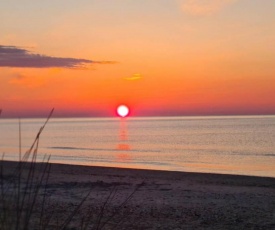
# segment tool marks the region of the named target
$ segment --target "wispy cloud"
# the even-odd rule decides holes
[[[107,61],[94,61],[86,59],[68,58],[60,57],[56,57],[39,54],[32,53],[28,50],[20,47],[12,46],[4,46],[0,45],[0,67],[8,67],[31,68],[82,68],[92,64],[110,64],[115,62]]]
[[[141,74],[133,74],[132,76],[123,78],[125,80],[130,80],[131,81],[135,80],[139,80],[143,77],[142,76]]]
[[[8,83],[14,85],[30,88],[35,88],[43,86],[45,83],[45,79],[42,79],[37,77],[35,78],[28,76],[20,74],[14,74],[14,76],[10,79]]]
[[[213,14],[219,11],[225,7],[237,1],[238,0],[180,0],[181,7],[184,12],[193,15],[199,15],[197,16],[209,15]]]

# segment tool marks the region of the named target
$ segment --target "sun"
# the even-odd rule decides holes
[[[120,117],[124,117],[128,116],[129,112],[129,108],[128,107],[124,105],[121,105],[117,107],[117,113]]]

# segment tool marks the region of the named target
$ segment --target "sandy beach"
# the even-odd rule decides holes
[[[81,220],[87,224],[88,229],[96,229],[97,223],[100,229],[275,229],[275,178],[226,175],[144,170],[98,167],[78,166],[55,164],[51,164],[51,168],[47,187],[43,194],[49,197],[46,212],[52,213],[51,222],[48,229],[52,229],[74,210],[86,195],[87,198],[66,229],[81,229]],[[16,168],[17,162],[3,162],[4,170],[4,180],[8,180],[10,174]],[[36,167],[39,175],[42,164],[37,163]],[[43,197],[41,193],[40,200]]]

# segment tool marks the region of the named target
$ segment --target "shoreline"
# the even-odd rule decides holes
[[[110,226],[120,219],[124,219],[118,229],[244,229],[271,229],[275,227],[275,178],[221,174],[178,172],[168,171],[116,168],[92,166],[81,166],[51,163],[51,169],[47,191],[53,201],[58,204],[63,215],[77,205],[90,188],[92,188],[89,198],[80,211],[80,214],[86,210],[92,210],[95,216],[90,218],[92,224],[111,192],[115,189],[116,193],[103,214],[106,218],[116,212],[116,219],[110,222]],[[13,171],[18,162],[2,161],[7,174]],[[134,191],[132,198],[117,211],[117,207]],[[36,163],[38,171],[44,163]],[[72,225],[77,227],[80,222],[74,221]]]
[[[118,173],[122,174],[130,172],[131,174],[135,174],[139,175],[146,174],[150,175],[151,174],[155,175],[159,174],[167,177],[171,176],[173,178],[176,174],[178,177],[183,176],[188,176],[193,178],[206,177],[220,178],[224,177],[224,179],[242,179],[240,180],[248,179],[248,181],[256,179],[257,180],[270,180],[275,182],[275,177],[250,175],[236,174],[217,173],[201,172],[178,171],[165,170],[153,169],[141,169],[133,168],[115,167],[103,166],[83,165],[60,163],[48,162],[55,170],[59,168],[63,170],[67,170],[70,168],[76,168],[74,169],[80,168],[84,170],[83,172],[94,171],[98,171],[114,173]],[[20,161],[0,160],[3,164],[8,165],[12,166],[10,167],[15,167]],[[36,162],[35,165],[41,165],[46,164],[45,162]],[[31,162],[25,162],[28,164]]]

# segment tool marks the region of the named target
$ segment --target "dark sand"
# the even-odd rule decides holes
[[[51,195],[47,211],[52,212],[57,211],[51,221],[58,223],[57,215],[59,219],[70,214],[90,189],[90,195],[77,213],[80,216],[84,216],[88,213],[93,213],[88,217],[90,227],[94,227],[100,211],[111,192],[115,189],[113,199],[106,205],[101,222],[102,223],[114,214],[115,214],[102,229],[139,229],[275,229],[275,178],[194,173],[159,171],[79,166],[52,164],[50,178],[47,190],[47,195]],[[16,162],[4,162],[5,174],[8,175],[16,166]],[[80,229],[80,219],[74,218],[71,224],[73,229]],[[139,187],[134,193],[131,199],[119,207],[138,185]]]

